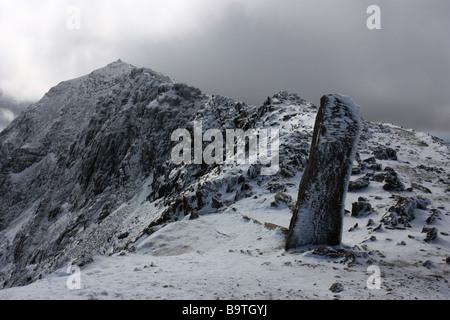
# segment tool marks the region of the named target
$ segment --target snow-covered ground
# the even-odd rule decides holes
[[[448,299],[450,295],[448,280],[448,265],[443,261],[447,252],[442,246],[448,245],[448,240],[443,240],[437,245],[424,246],[419,239],[408,239],[409,232],[377,232],[377,241],[367,243],[368,250],[354,250],[358,254],[369,251],[369,258],[357,258],[357,264],[340,263],[342,259],[325,258],[308,252],[284,252],[284,234],[246,220],[237,212],[225,212],[201,217],[195,220],[175,222],[151,236],[140,244],[136,252],[109,256],[95,256],[93,262],[81,268],[80,278],[81,290],[69,290],[66,283],[69,276],[64,268],[43,279],[24,287],[13,288],[0,291],[0,299],[335,299]],[[381,272],[381,289],[368,289],[367,281],[372,273],[366,272],[370,265],[379,265]],[[330,292],[330,287],[337,282],[343,284],[343,291],[336,293]],[[358,238],[345,236],[344,243],[360,242]],[[392,245],[402,240],[409,241],[405,247]],[[347,225],[353,224],[353,219],[347,218]],[[429,268],[422,264],[426,261],[431,261]],[[412,231],[414,236],[421,236]],[[349,249],[346,244],[341,247]]]

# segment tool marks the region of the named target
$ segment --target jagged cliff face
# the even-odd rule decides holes
[[[307,164],[317,108],[294,94],[282,92],[268,98],[260,108],[220,96],[208,96],[195,88],[179,83],[149,69],[140,68],[118,61],[82,77],[61,83],[52,89],[37,103],[33,105],[0,134],[0,288],[23,285],[34,281],[70,262],[79,265],[89,263],[95,253],[110,255],[123,251],[134,251],[151,235],[173,221],[226,211],[231,211],[262,222],[287,227],[291,218],[299,183]],[[402,203],[429,204],[437,210],[447,210],[448,200],[445,196],[450,190],[449,146],[427,135],[390,125],[364,122],[350,184],[347,209],[355,207],[351,216],[366,216],[375,210],[388,215],[384,222],[393,229],[398,221],[410,221],[411,214]],[[175,129],[187,129],[192,135],[194,121],[202,121],[203,131],[210,129],[279,129],[279,170],[275,175],[261,176],[261,163],[210,165],[203,164],[175,165],[171,158],[171,152],[176,144],[170,137]],[[408,199],[387,200],[400,192],[408,192]],[[366,199],[358,199],[359,192],[363,192]],[[352,231],[364,235],[365,230]],[[149,250],[165,251],[163,247]],[[427,197],[429,202],[417,197]],[[344,230],[344,240],[348,232]]]
[[[119,61],[82,77],[59,83],[0,134],[0,240],[0,286],[24,285],[71,259],[83,259],[93,253],[112,253],[125,248],[139,237],[163,224],[199,211],[208,204],[221,186],[221,181],[206,180],[209,173],[217,169],[217,165],[174,165],[169,156],[174,145],[170,138],[174,129],[185,128],[192,132],[193,120],[201,120],[205,129],[261,128],[272,124],[273,115],[280,111],[282,103],[288,101],[292,108],[315,111],[315,107],[294,95],[282,93],[273,105],[271,100],[259,108],[219,96],[207,96],[197,89],[178,83],[165,76],[148,69],[140,69]],[[293,176],[306,162],[307,141],[310,133],[296,132],[289,149],[299,143],[305,145],[296,152],[303,153],[297,157],[286,150],[281,151],[287,163],[279,175],[265,179],[276,181],[280,174]],[[232,172],[228,178],[237,184],[238,172]],[[249,190],[241,190],[235,198],[248,196]],[[257,174],[257,164],[252,170]],[[220,196],[213,201],[220,203]]]

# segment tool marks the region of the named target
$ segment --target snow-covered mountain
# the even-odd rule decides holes
[[[448,144],[427,134],[389,124],[364,122],[346,202],[347,213],[344,219],[343,245],[338,248],[319,247],[290,252],[284,250],[285,230],[289,225],[300,179],[307,163],[317,107],[296,95],[282,92],[268,98],[260,108],[220,96],[211,96],[149,69],[134,67],[119,60],[82,77],[58,84],[0,133],[0,288],[0,298],[214,298],[332,298],[337,295],[342,298],[448,298],[450,294],[448,279],[450,264],[450,150]],[[262,164],[173,164],[171,152],[176,142],[171,141],[171,133],[181,128],[193,133],[193,121],[201,121],[204,129],[278,129],[280,134],[279,171],[273,175],[260,175]],[[66,287],[67,265],[81,266],[82,289],[71,291]],[[382,287],[378,290],[367,290],[368,267],[374,265],[381,269]]]

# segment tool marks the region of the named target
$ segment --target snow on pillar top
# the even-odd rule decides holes
[[[360,108],[350,97],[339,94],[330,94],[322,97],[321,102],[323,114],[322,117],[322,129],[321,133],[322,139],[326,138],[327,142],[331,142],[341,138],[347,137],[349,134],[348,130],[354,130],[359,128],[355,126],[355,122],[359,123],[359,116]]]

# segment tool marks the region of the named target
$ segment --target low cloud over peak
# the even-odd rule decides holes
[[[0,87],[15,99],[37,100],[51,87],[64,80],[83,75],[120,58],[138,67],[147,67],[200,88],[205,92],[224,95],[253,104],[261,104],[264,98],[281,90],[294,92],[317,105],[321,96],[328,93],[341,93],[349,95],[362,107],[362,115],[369,120],[392,122],[424,131],[448,131],[450,116],[448,89],[450,85],[450,41],[448,37],[450,2],[446,0],[400,0],[396,1],[380,0],[375,2],[363,0],[301,0],[175,0],[171,1],[113,0],[95,1],[7,0],[0,2],[0,30],[0,49],[2,53]],[[368,18],[367,7],[375,3],[381,8],[381,30],[368,30],[366,23]]]

